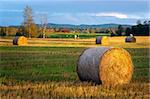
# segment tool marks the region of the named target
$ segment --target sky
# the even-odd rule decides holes
[[[77,24],[75,25],[84,24],[90,24],[88,25],[95,24],[106,24],[110,23],[123,24],[129,24],[131,25],[136,24],[137,20],[142,20],[140,21],[149,20],[150,18],[150,10],[149,6],[150,4],[149,0],[0,0],[0,26],[20,25],[23,21],[23,11],[24,9],[27,5],[31,7],[33,11],[33,16],[35,23],[40,23],[40,19],[39,17],[41,14],[47,17],[49,23],[64,24]]]

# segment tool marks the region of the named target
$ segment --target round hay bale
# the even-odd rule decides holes
[[[98,44],[107,45],[109,42],[109,40],[107,36],[100,36],[96,38],[96,44]]]
[[[27,38],[23,36],[16,36],[13,40],[13,45],[27,45]]]
[[[134,37],[126,37],[125,40],[125,42],[134,43],[136,42],[136,38]]]
[[[80,56],[78,60],[77,67],[77,73],[81,81],[91,81],[99,84],[114,85],[130,83],[128,82],[131,80],[133,72],[133,66],[130,54],[125,50],[121,48],[102,47],[97,47],[95,48],[90,48],[85,50]]]

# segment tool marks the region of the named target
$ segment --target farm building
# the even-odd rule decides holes
[[[61,32],[68,33],[72,30],[65,28],[64,28],[59,31]]]
[[[81,54],[78,60],[77,67],[77,73],[81,81],[91,81],[99,84],[110,85],[114,85],[130,83],[128,82],[131,80],[133,72],[133,65],[130,54],[125,50],[121,48],[103,47],[97,47],[95,48],[91,48],[87,49],[81,53]]]
[[[13,40],[13,45],[27,45],[27,38],[23,36],[16,36]]]
[[[100,36],[96,38],[96,44],[98,44],[107,45],[109,42],[109,40],[107,36]]]

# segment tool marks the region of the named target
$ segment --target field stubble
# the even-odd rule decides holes
[[[149,81],[149,42],[143,38],[141,42],[137,42],[134,47],[134,44],[124,44],[130,46],[124,46],[123,41],[122,44],[131,55],[133,60],[134,66],[134,73],[133,78],[130,84],[126,85],[113,87],[109,86],[97,85],[89,82],[80,82],[76,73],[76,63],[79,56],[82,51],[89,46],[79,47],[72,47],[65,45],[62,47],[57,46],[57,47],[32,47],[34,40],[38,41],[40,39],[35,39],[29,40],[29,46],[4,46],[10,43],[10,38],[5,44],[0,46],[0,98],[8,98],[12,97],[21,98],[65,98],[109,98],[148,98],[150,94],[149,89],[150,84]],[[47,39],[40,42],[47,42],[47,40],[51,43],[51,39]],[[61,42],[63,41],[59,39],[54,39],[57,41]],[[91,42],[91,40],[83,39],[87,42]],[[117,43],[114,39],[114,44]],[[46,44],[44,43],[44,46],[48,45]],[[69,42],[69,40],[66,41]],[[1,41],[2,43],[2,38]],[[98,45],[93,45],[96,46]],[[115,45],[118,46],[120,45]]]
[[[71,39],[67,38],[69,39],[63,38],[44,38],[46,39],[40,38],[31,38],[33,39],[28,39],[28,45],[26,46],[44,46],[55,47],[53,46],[58,47],[93,47],[102,46],[100,45],[95,43],[96,38],[82,39]],[[135,36],[137,42],[135,43],[125,43],[125,37],[109,37],[109,44],[107,46],[121,47],[126,48],[149,48],[150,46],[150,37],[148,36],[137,36],[137,37]],[[8,38],[9,39],[5,38],[0,38],[0,46],[10,46],[14,45],[12,43],[12,39]]]

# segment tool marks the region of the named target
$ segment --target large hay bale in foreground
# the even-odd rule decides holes
[[[125,42],[131,43],[135,43],[136,42],[136,38],[134,37],[129,37],[131,36],[125,38]]]
[[[77,67],[77,73],[80,79],[80,80],[85,81],[92,81],[99,84],[113,85],[124,84],[128,83],[131,80],[133,72],[133,66],[130,54],[125,50],[121,48],[102,47],[101,47],[98,47],[94,48],[90,48],[85,50],[80,56],[78,60]]]
[[[109,42],[109,40],[107,36],[100,36],[96,38],[96,44],[98,44],[107,45]]]
[[[13,45],[27,45],[27,38],[23,36],[16,36],[13,40]]]

